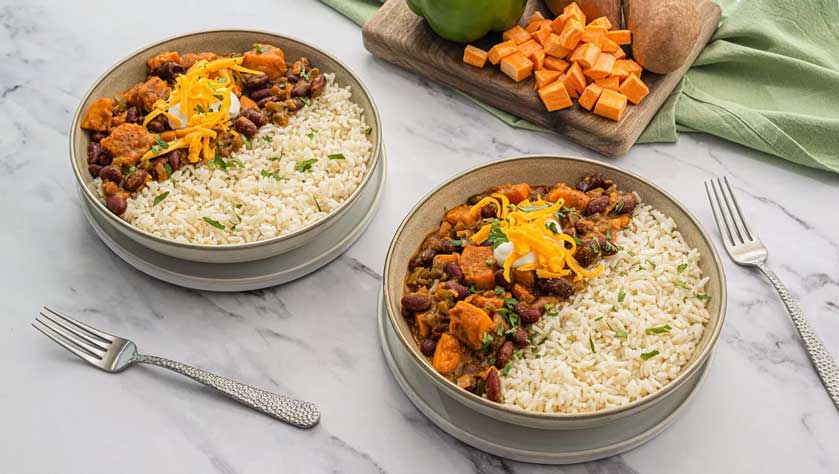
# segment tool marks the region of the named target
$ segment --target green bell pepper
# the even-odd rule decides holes
[[[474,41],[484,36],[491,31],[504,31],[514,26],[523,14],[527,0],[407,0],[408,5],[414,13],[426,19],[433,31],[445,39],[457,42],[469,42]]]

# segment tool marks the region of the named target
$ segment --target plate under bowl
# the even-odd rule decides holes
[[[566,156],[535,155],[509,158],[475,167],[451,178],[426,195],[408,214],[396,232],[386,256],[384,274],[384,294],[388,316],[404,347],[421,368],[427,383],[433,384],[470,408],[502,421],[528,427],[553,430],[589,428],[610,423],[652,406],[663,401],[695,374],[708,358],[718,338],[724,318],[726,305],[726,290],[725,277],[719,257],[706,233],[687,209],[657,185],[639,176],[616,167],[591,160]],[[698,250],[701,257],[699,265],[705,275],[710,278],[706,292],[714,297],[708,304],[710,319],[694,353],[680,375],[656,392],[621,407],[577,414],[531,412],[498,404],[461,389],[438,373],[420,352],[411,334],[408,322],[400,313],[400,301],[408,262],[427,234],[435,230],[442,217],[443,210],[462,204],[470,196],[481,192],[490,186],[516,182],[547,183],[574,181],[580,177],[595,172],[600,172],[614,180],[623,189],[637,190],[644,202],[673,218],[688,245]]]
[[[82,99],[71,124],[70,135],[70,155],[72,168],[83,197],[94,213],[106,220],[118,231],[139,244],[160,253],[183,260],[213,263],[243,262],[266,259],[292,250],[307,243],[336,222],[358,198],[368,184],[382,153],[381,125],[378,111],[368,90],[346,66],[327,52],[297,39],[271,32],[252,30],[213,30],[186,34],[154,43],[131,54],[113,66],[100,77]],[[87,156],[88,136],[78,127],[84,112],[92,102],[100,98],[117,95],[145,78],[147,59],[157,53],[164,51],[196,52],[209,51],[221,54],[248,51],[254,43],[266,43],[281,47],[288,58],[307,57],[324,72],[334,73],[337,84],[351,86],[352,101],[361,107],[367,126],[372,130],[368,137],[373,145],[367,171],[357,189],[337,208],[322,219],[286,235],[249,243],[220,245],[199,244],[176,242],[137,228],[111,213],[97,197],[92,186],[93,179],[87,170]]]

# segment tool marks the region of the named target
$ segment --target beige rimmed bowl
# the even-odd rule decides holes
[[[609,165],[581,158],[554,156],[521,156],[502,160],[479,166],[451,178],[426,195],[409,213],[398,229],[390,245],[386,258],[384,272],[384,293],[389,322],[394,328],[404,348],[421,368],[427,383],[432,383],[465,405],[481,413],[505,422],[538,429],[575,429],[601,426],[626,416],[643,416],[643,411],[665,399],[679,387],[700,375],[700,369],[712,352],[723,324],[727,300],[725,278],[720,260],[708,236],[688,210],[658,186],[639,176]],[[400,302],[409,259],[420,246],[424,237],[437,228],[445,210],[464,203],[469,196],[479,193],[492,186],[508,183],[525,182],[533,184],[549,184],[557,182],[575,182],[579,177],[594,172],[599,172],[614,180],[622,189],[635,190],[640,194],[641,200],[673,218],[688,245],[699,250],[701,258],[699,267],[710,280],[706,288],[712,298],[708,305],[710,319],[695,352],[679,376],[654,393],[620,407],[579,414],[560,414],[531,412],[498,404],[461,389],[435,371],[427,359],[422,355],[413,339],[408,322],[400,313]]]
[[[378,111],[368,90],[355,75],[340,61],[325,51],[296,39],[270,32],[253,30],[213,30],[186,34],[157,42],[132,53],[107,70],[86,93],[77,109],[69,131],[71,165],[82,196],[90,205],[91,209],[121,233],[147,248],[180,259],[211,263],[228,263],[260,260],[282,254],[304,245],[320,233],[325,231],[344,215],[367,185],[381,158],[382,148],[381,126]],[[351,86],[352,101],[362,108],[365,121],[372,131],[368,136],[373,145],[366,172],[357,189],[336,209],[320,220],[285,235],[250,243],[215,245],[184,243],[161,237],[137,228],[110,212],[96,196],[93,186],[93,178],[87,170],[87,156],[88,136],[79,126],[84,112],[93,101],[121,93],[136,83],[144,80],[146,72],[146,59],[161,51],[232,53],[239,53],[249,50],[254,43],[267,43],[281,48],[290,61],[304,55],[324,72],[335,74],[335,82],[341,86]]]

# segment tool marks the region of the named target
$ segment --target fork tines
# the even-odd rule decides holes
[[[96,329],[51,309],[45,306],[39,313],[43,319],[37,317],[33,327],[75,355],[95,365],[99,363],[113,341],[114,336]]]
[[[728,182],[727,177],[723,177],[722,182],[719,178],[705,182],[705,187],[717,225],[723,238],[724,242],[733,246],[756,240],[744,217]]]

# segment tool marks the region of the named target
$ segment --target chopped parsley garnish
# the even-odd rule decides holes
[[[690,290],[691,289],[685,281],[681,280],[676,280],[673,284],[681,288]]]
[[[262,54],[269,50],[268,49],[268,48],[259,44],[255,43],[253,44],[253,48],[258,54]]]
[[[506,292],[504,288],[500,286],[496,286],[495,290],[494,290],[496,295],[500,296],[505,294],[505,292]]]
[[[196,104],[194,108],[194,110],[198,113],[205,114],[206,112],[206,110],[200,104]]]
[[[645,361],[650,359],[654,357],[660,353],[658,350],[653,350],[653,351],[642,353],[640,357]]]
[[[553,233],[555,234],[559,234],[560,233],[557,225],[555,221],[549,221],[545,223],[545,227]]]
[[[367,127],[364,132],[365,135],[370,135],[372,131],[372,129],[371,127]]]
[[[626,331],[619,331],[615,333],[615,337],[620,338],[626,339],[628,335]]]
[[[171,176],[173,173],[172,167],[171,166],[168,162],[164,162],[164,169],[166,170],[167,174],[167,176]]]
[[[683,263],[677,266],[677,273],[681,274],[682,273],[685,271],[688,265],[687,263]]]
[[[308,97],[299,97],[304,103],[306,106],[310,105],[311,101]]]
[[[154,144],[151,149],[152,153],[157,153],[163,150],[168,149],[169,145],[166,141],[161,138],[160,135],[154,135]]]
[[[607,240],[603,248],[606,252],[615,252],[618,250],[617,249],[611,242]]]
[[[564,206],[559,210],[558,210],[553,214],[559,219],[568,218],[569,215],[576,213],[576,210],[573,208],[571,208]]]
[[[518,206],[518,210],[522,211],[523,212],[532,212],[550,207],[549,205],[545,204],[546,205],[526,206]]]
[[[603,320],[603,316],[600,316],[596,318],[595,317],[594,321],[598,321]]]
[[[607,230],[605,234],[606,239],[611,240],[612,240],[611,231],[612,230]]]
[[[202,217],[202,220],[214,227],[220,230],[225,230],[225,226],[217,221],[214,220],[208,217]]]
[[[495,263],[495,259],[493,258],[488,258],[485,262],[487,266],[491,266],[490,267]]]
[[[482,339],[482,345],[481,349],[483,350],[488,348],[492,343],[494,339],[492,335],[488,332],[483,334]]]
[[[268,170],[261,170],[260,173],[261,176],[274,179],[278,181],[279,181],[285,178],[280,174],[280,170],[266,171]]]
[[[462,247],[464,242],[462,239],[452,239],[450,242],[452,246],[458,247]]]
[[[666,324],[662,326],[648,328],[645,330],[645,334],[649,335],[656,334],[661,334],[666,333],[671,331],[672,327]]]
[[[581,246],[585,244],[585,242],[575,236],[572,236],[577,246]]]
[[[282,160],[284,156],[284,151],[283,153],[282,151],[280,156],[275,156],[268,158],[270,162],[271,161],[280,161]]]
[[[306,135],[309,139],[313,139],[316,132],[314,129],[310,129],[310,130]]]
[[[259,138],[265,143],[270,143],[272,139],[271,138],[270,136],[263,136]]]
[[[500,220],[494,219],[491,225],[490,232],[488,236],[487,241],[492,248],[496,248],[503,243],[508,242],[508,238],[500,226]]]
[[[160,194],[155,197],[153,202],[153,206],[157,205],[168,197],[169,193],[169,190],[165,192]]]
[[[319,203],[314,195],[312,197],[317,209],[319,212],[323,212],[323,211]]]
[[[654,270],[656,269],[656,264],[653,262],[649,262],[650,267]]]
[[[474,284],[472,285],[470,285],[469,289],[470,293],[475,294],[479,293],[478,292],[478,291]]]
[[[500,372],[501,377],[502,376],[507,376],[509,373],[512,367],[513,361],[511,360],[507,362],[507,363],[504,367]]]
[[[222,101],[224,97],[222,95],[218,94],[213,94],[213,97],[220,101]]]
[[[627,251],[628,255],[635,257],[634,256],[636,255],[633,251],[629,250],[631,251]]]
[[[623,210],[624,206],[624,202],[623,200],[619,200],[615,206],[613,210],[614,215],[615,214],[618,214]]]
[[[623,302],[626,296],[626,292],[622,289],[620,289],[617,298],[618,302]]]
[[[337,154],[332,154],[328,155],[328,159],[333,160],[344,160],[347,158],[342,154],[344,153],[335,153]]]
[[[234,163],[236,165],[241,168],[244,168],[244,163],[238,158],[234,156],[231,156],[228,165],[229,167],[230,162]]]
[[[310,71],[308,71],[305,64],[301,65],[300,73],[299,75],[303,78],[308,81],[310,80]]]
[[[240,135],[245,145],[248,150],[252,150],[253,149],[253,145],[252,141],[247,138],[246,136],[242,135]]]
[[[694,296],[704,302],[710,301],[712,298],[711,296],[704,294],[697,294]]]
[[[295,166],[295,170],[302,173],[311,170],[313,164],[319,160],[312,158],[314,159],[310,159],[298,162]]]
[[[592,338],[590,334],[589,337],[589,342],[591,350],[591,351],[594,355],[596,352],[595,346]]]

